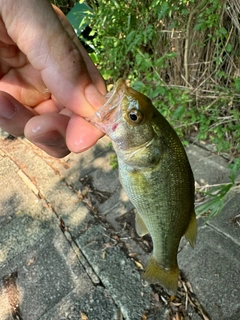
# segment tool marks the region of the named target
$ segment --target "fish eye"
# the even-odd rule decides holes
[[[139,110],[135,109],[132,109],[128,111],[128,119],[129,119],[131,123],[135,124],[139,124],[141,123],[143,119],[143,115],[142,114]]]

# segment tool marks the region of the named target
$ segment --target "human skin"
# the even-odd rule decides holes
[[[104,134],[84,120],[84,118],[92,115],[105,101],[104,95],[106,91],[104,81],[84,49],[64,15],[58,8],[51,6],[48,0],[0,0],[0,128],[15,136],[24,136],[36,145],[54,157],[62,157],[71,152],[81,152],[93,146],[99,138]]]

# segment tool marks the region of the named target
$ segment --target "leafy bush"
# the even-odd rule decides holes
[[[88,4],[94,9],[92,15],[87,18],[92,30],[96,52],[91,55],[109,84],[121,77],[129,79],[134,88],[149,96],[153,101],[155,105],[172,123],[182,138],[193,137],[198,140],[207,140],[216,146],[216,152],[228,152],[234,157],[238,154],[240,148],[238,140],[240,129],[238,109],[240,97],[240,64],[239,53],[240,45],[239,41],[240,29],[236,13],[238,2],[232,2],[213,0],[193,0],[189,1],[161,0],[150,1],[136,0],[127,2],[122,0],[89,0]]]
[[[92,30],[93,42],[95,51],[90,55],[109,85],[121,77],[129,79],[134,88],[150,97],[158,109],[172,124],[185,144],[190,139],[196,141],[204,140],[213,145],[217,153],[225,153],[233,164],[238,163],[235,159],[239,156],[240,122],[239,116],[240,100],[240,60],[239,56],[240,48],[240,28],[239,17],[240,5],[238,0],[178,0],[134,0],[130,1],[118,0],[90,0],[86,3],[93,8],[92,14],[85,17]],[[223,185],[211,193],[217,195],[214,199],[224,199],[228,186]],[[237,187],[234,183],[230,182],[230,189]]]

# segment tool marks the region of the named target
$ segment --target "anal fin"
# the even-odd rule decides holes
[[[185,234],[185,237],[192,247],[194,247],[196,243],[197,229],[197,224],[195,212],[193,211],[189,224],[187,230]]]
[[[141,237],[149,233],[149,232],[144,222],[140,216],[137,212],[138,211],[134,210],[135,212],[135,226],[137,234]]]

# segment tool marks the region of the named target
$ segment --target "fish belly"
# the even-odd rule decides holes
[[[124,164],[120,164],[119,169],[121,183],[130,200],[136,208],[136,230],[141,235],[149,233],[153,242],[153,252],[145,271],[143,277],[151,283],[158,283],[164,286],[169,292],[173,293],[176,291],[179,271],[177,261],[177,253],[180,240],[187,230],[192,216],[194,212],[191,201],[187,196],[191,191],[189,190],[190,186],[183,177],[174,178],[171,172],[168,173],[159,167],[149,170],[133,170]]]

